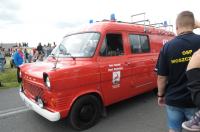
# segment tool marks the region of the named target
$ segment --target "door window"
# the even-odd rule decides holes
[[[131,52],[134,53],[143,53],[150,52],[150,48],[148,38],[146,35],[135,35],[131,34],[130,36],[129,34],[129,38],[131,46]]]
[[[101,48],[100,53],[101,56],[119,56],[124,54],[123,44],[122,35],[120,34],[107,34],[105,39],[104,40],[104,41]]]

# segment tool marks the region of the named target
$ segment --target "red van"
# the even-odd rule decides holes
[[[80,130],[86,129],[94,125],[105,111],[105,107],[112,104],[148,91],[152,90],[156,88],[156,74],[154,70],[160,49],[164,43],[173,38],[174,34],[171,32],[160,29],[154,27],[113,21],[106,21],[92,24],[79,32],[65,36],[62,42],[54,49],[49,57],[43,62],[32,63],[22,65],[18,70],[19,78],[21,81],[21,85],[20,96],[27,106],[42,116],[51,121],[56,121],[67,117],[73,128]]]

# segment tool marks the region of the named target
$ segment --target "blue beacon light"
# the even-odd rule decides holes
[[[90,21],[89,19],[89,23],[92,24],[93,22],[92,18]]]
[[[164,21],[164,27],[167,27],[168,25],[167,21]]]
[[[113,15],[112,13],[110,17],[111,21],[116,21],[114,12]]]

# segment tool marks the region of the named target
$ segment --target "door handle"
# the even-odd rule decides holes
[[[132,62],[125,62],[125,66],[129,66],[131,63]]]

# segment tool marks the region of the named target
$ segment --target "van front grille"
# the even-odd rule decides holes
[[[44,92],[43,92],[42,88],[39,87],[35,85],[25,82],[24,83],[24,88],[25,92],[27,92],[33,96],[36,97],[37,96],[42,97]]]

